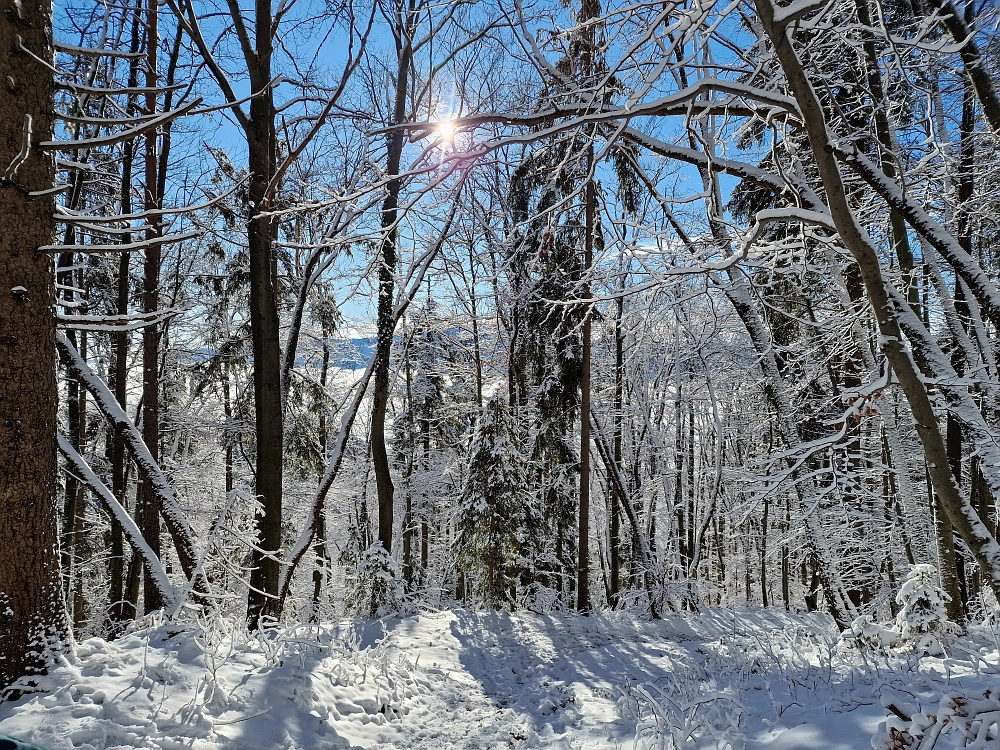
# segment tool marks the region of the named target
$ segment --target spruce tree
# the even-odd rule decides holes
[[[456,523],[457,534],[456,547],[459,568],[468,577],[472,593],[484,605],[495,608],[511,602],[516,580],[515,567],[519,551],[519,520],[526,508],[527,493],[525,489],[524,462],[518,451],[508,404],[501,398],[496,396],[487,403],[476,429],[468,456],[468,473],[459,502]]]

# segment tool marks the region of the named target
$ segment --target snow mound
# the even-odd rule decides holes
[[[313,627],[270,629],[255,636],[202,629],[186,630],[161,626],[133,633],[113,643],[95,637],[78,645],[76,654],[39,681],[39,692],[2,709],[2,731],[52,750],[108,750],[128,747],[197,750],[222,747],[259,748],[313,748],[327,750],[365,746],[378,739],[378,728],[398,723],[433,692],[433,685],[401,655],[390,658],[384,647],[361,648],[349,630]]]

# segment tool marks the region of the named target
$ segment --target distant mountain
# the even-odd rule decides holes
[[[373,336],[367,337],[341,338],[330,338],[331,358],[330,365],[338,368],[356,370],[365,368],[375,351],[377,339]]]

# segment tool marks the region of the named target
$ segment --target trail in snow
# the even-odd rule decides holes
[[[371,622],[275,629],[257,638],[226,630],[223,622],[206,623],[198,631],[163,625],[110,642],[92,638],[49,676],[38,680],[43,692],[0,707],[0,731],[58,750],[104,750],[133,747],[167,750],[380,748],[386,750],[568,748],[575,750],[670,747],[793,750],[853,750],[866,747],[885,715],[878,694],[889,689],[932,700],[944,688],[974,688],[999,682],[967,659],[870,661],[836,651],[833,624],[826,616],[767,612],[674,615],[658,622],[596,616],[477,613],[459,610]],[[965,644],[990,663],[996,662],[996,645],[983,640]]]
[[[450,717],[454,727],[464,725],[465,737],[453,738],[450,747],[473,748],[523,747],[580,749],[657,746],[655,731],[636,737],[640,706],[630,705],[630,687],[643,686],[653,691],[677,684],[719,692],[707,667],[713,653],[703,646],[727,637],[766,639],[791,627],[832,635],[832,622],[826,616],[777,616],[767,612],[734,614],[718,612],[686,617],[674,616],[657,623],[596,617],[447,613],[403,620],[393,627],[388,644],[402,653],[421,653],[421,665],[448,678],[454,688],[477,704],[491,703],[494,715],[466,715],[475,722],[463,722],[460,713]],[[866,746],[885,713],[869,691],[866,712],[853,705],[850,731],[846,732],[841,711],[819,704],[799,713],[792,698],[782,712],[793,729],[782,724],[776,714],[770,727],[754,716],[758,736],[732,736],[733,747],[819,747],[846,750]],[[414,743],[404,733],[393,747],[436,747]],[[707,744],[691,742],[690,746],[717,747],[715,740]],[[829,725],[831,719],[841,724],[834,732]],[[684,696],[688,703],[705,695]],[[809,675],[795,675],[795,679],[808,680]],[[760,684],[749,692],[761,692]]]

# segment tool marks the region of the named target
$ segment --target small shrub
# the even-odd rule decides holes
[[[378,618],[402,611],[405,597],[400,565],[389,554],[377,540],[361,554],[349,584],[347,599],[355,615],[365,618]]]
[[[851,622],[850,627],[841,633],[841,644],[848,647],[866,651],[883,651],[893,646],[898,642],[900,635],[895,629],[885,627],[879,623],[870,615],[862,615]]]
[[[948,637],[960,632],[960,627],[948,619],[945,606],[951,599],[938,585],[935,567],[925,564],[913,565],[896,598],[896,602],[902,607],[896,619],[896,629],[899,633],[900,642],[919,652],[934,655],[944,654],[944,643]]]

